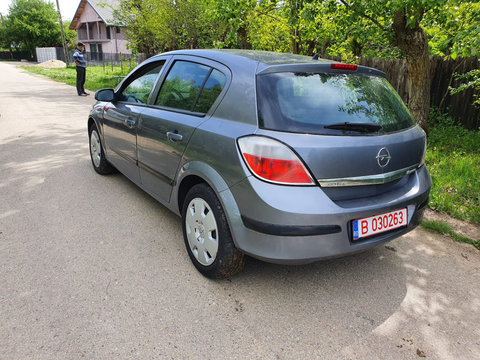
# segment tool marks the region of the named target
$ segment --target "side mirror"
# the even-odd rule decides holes
[[[115,96],[114,90],[109,88],[105,88],[107,89],[101,89],[96,91],[95,94],[95,99],[99,101],[110,102],[114,100]]]

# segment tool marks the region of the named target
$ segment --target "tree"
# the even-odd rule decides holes
[[[216,48],[229,48],[252,49],[251,38],[253,34],[252,21],[256,15],[255,10],[258,5],[257,0],[204,0],[206,11],[208,18],[208,23],[214,23],[217,29],[217,39],[213,40]]]
[[[114,12],[116,20],[126,25],[126,33],[132,47],[136,51],[150,55],[166,51],[185,48],[211,47],[212,43],[214,28],[205,20],[206,16],[205,0],[121,0],[119,6]]]
[[[407,84],[409,92],[408,106],[417,123],[427,131],[430,101],[430,65],[429,56],[433,54],[450,57],[479,55],[480,47],[480,5],[478,0],[465,1],[459,0],[122,0],[118,18],[128,25],[128,37],[135,48],[148,54],[174,49],[203,47],[236,48],[290,52],[308,55],[318,53],[323,56],[338,55],[347,61],[357,61],[359,56],[390,58],[405,58],[408,66]]]
[[[53,3],[47,3],[41,0],[13,0],[9,8],[9,14],[5,21],[5,25],[0,33],[1,41],[3,45],[8,44],[8,46],[18,50],[29,51],[32,57],[36,47],[53,46],[57,46],[61,45],[61,40],[60,29],[58,23],[58,16]]]
[[[480,1],[473,1],[449,0],[439,11],[427,13],[422,23],[429,38],[430,54],[441,56],[455,60],[458,57],[463,57],[478,56],[480,53],[480,23]]]
[[[77,38],[77,32],[74,30],[72,30],[68,27],[70,27],[71,21],[67,21],[69,22],[63,23],[64,30],[66,42],[67,46],[69,50],[73,50],[76,48]]]
[[[363,46],[372,41],[379,43],[384,43],[386,47],[399,49],[391,53],[389,57],[403,57],[407,60],[408,72],[407,84],[409,91],[408,107],[419,125],[427,131],[430,100],[430,66],[429,55],[439,55],[454,59],[458,56],[475,56],[479,54],[480,48],[480,5],[478,0],[466,1],[460,0],[324,0],[316,0],[316,4],[328,5],[331,16],[335,17],[338,26],[352,34],[356,42]],[[361,55],[383,55],[377,51],[365,52],[362,48]],[[345,9],[345,14],[338,10]]]
[[[358,23],[360,27],[366,21],[372,26],[376,27],[385,38],[391,46],[398,48],[403,54],[407,62],[408,70],[407,85],[409,92],[408,106],[417,123],[426,131],[428,131],[428,124],[430,101],[430,74],[429,43],[427,35],[421,24],[426,14],[438,12],[446,4],[447,0],[391,0],[387,1],[379,0],[330,0],[330,6],[340,4],[345,8],[347,16],[342,19],[343,26],[354,27]]]

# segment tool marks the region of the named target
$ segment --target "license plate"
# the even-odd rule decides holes
[[[353,240],[356,240],[374,235],[404,226],[408,224],[407,210],[408,209],[404,208],[402,209],[386,213],[365,218],[359,219],[353,221]]]

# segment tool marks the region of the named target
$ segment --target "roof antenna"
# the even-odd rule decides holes
[[[317,52],[312,58],[312,60],[318,60],[319,59],[319,55]]]

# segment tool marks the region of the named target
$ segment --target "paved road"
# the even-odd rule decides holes
[[[419,230],[372,251],[355,256],[303,266],[291,267],[267,264],[249,258],[244,272],[230,280],[212,281],[200,276],[191,264],[184,248],[179,219],[119,174],[102,178],[92,170],[88,153],[86,119],[94,99],[77,97],[75,88],[29,75],[12,65],[0,63],[0,359],[355,359],[480,359],[480,254],[473,248]]]

